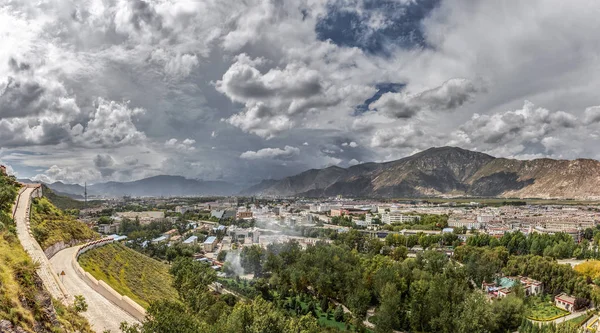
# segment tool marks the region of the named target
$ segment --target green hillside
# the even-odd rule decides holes
[[[76,200],[68,196],[58,194],[45,185],[42,185],[43,189],[43,197],[47,198],[53,204],[57,207],[63,210],[79,210],[83,209],[87,206],[84,201]],[[88,208],[101,206],[102,202],[98,200],[91,200],[86,203]]]
[[[174,300],[178,298],[176,290],[172,286],[172,277],[169,273],[169,266],[126,247],[118,242],[91,250],[80,256],[79,261],[82,268],[91,274],[97,279],[105,281],[118,292],[129,297],[144,307],[148,307],[150,302],[162,299]]]
[[[78,221],[72,216],[65,213],[54,205],[46,198],[38,198],[33,200],[31,211],[31,229],[34,237],[42,247],[44,249],[61,241],[68,243],[72,241],[81,242],[92,239],[97,238],[97,234],[87,227],[85,224]]]
[[[54,301],[41,285],[41,281],[35,272],[36,266],[29,257],[18,240],[14,223],[11,216],[12,206],[16,196],[18,187],[13,178],[0,174],[0,321],[5,325],[8,321],[14,330],[21,329],[27,332],[78,332],[89,333],[93,332],[85,319],[80,316],[71,308],[64,307],[60,302]]]
[[[73,199],[67,196],[60,195],[55,193],[55,192],[45,185],[42,185],[43,189],[43,197],[47,198],[51,202],[57,207],[63,210],[67,210],[76,209],[76,210],[83,209],[85,204],[84,202]]]

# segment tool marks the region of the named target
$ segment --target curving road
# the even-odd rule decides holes
[[[112,303],[94,290],[78,275],[73,267],[72,262],[74,255],[80,247],[76,246],[70,248],[64,249],[53,256],[50,261],[57,274],[64,271],[65,275],[61,277],[62,282],[70,295],[83,295],[88,305],[88,310],[83,314],[89,321],[93,329],[97,332],[102,332],[109,329],[112,333],[120,332],[119,326],[121,322],[138,323],[136,319],[116,305]]]
[[[40,246],[34,238],[30,234],[27,226],[27,222],[29,214],[30,201],[32,192],[36,189],[27,187],[18,198],[14,218],[17,228],[17,235],[22,245],[33,261],[39,263],[38,274],[42,280],[44,286],[53,297],[66,303],[68,296],[66,291],[56,276],[45,254]]]
[[[99,332],[109,330],[113,333],[120,333],[120,323],[124,321],[132,324],[139,322],[126,312],[96,292],[76,274],[72,264],[73,254],[78,250],[79,246],[68,248],[57,253],[52,259],[48,260],[41,247],[28,231],[28,219],[31,196],[35,188],[26,188],[17,199],[14,217],[16,224],[18,237],[22,245],[32,259],[40,265],[37,272],[43,282],[44,286],[51,294],[55,298],[60,300],[64,303],[71,303],[76,295],[83,295],[88,305],[88,310],[82,314],[90,323],[94,331]],[[65,275],[59,278],[59,274],[64,271]]]

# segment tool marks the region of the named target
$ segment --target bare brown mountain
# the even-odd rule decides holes
[[[486,154],[453,147],[440,147],[427,150],[399,160],[383,163],[366,163],[347,168],[333,167],[309,170],[300,174],[279,180],[268,180],[245,190],[241,194],[250,195],[279,196],[308,196],[317,197],[339,195],[361,197],[411,197],[434,196],[466,196],[489,197],[598,199],[600,198],[600,161],[587,159],[569,160],[537,159],[533,160],[520,160],[497,158]]]

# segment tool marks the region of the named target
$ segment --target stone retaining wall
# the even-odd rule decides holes
[[[90,273],[84,271],[82,267],[78,264],[78,259],[80,255],[92,249],[106,245],[114,242],[113,238],[105,238],[100,240],[94,241],[81,246],[77,252],[75,252],[72,262],[73,267],[79,276],[91,287],[97,292],[141,322],[146,317],[146,312],[144,308],[126,296],[121,295],[103,281],[95,279]]]

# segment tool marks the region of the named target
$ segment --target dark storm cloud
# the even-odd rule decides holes
[[[104,168],[113,166],[115,163],[113,157],[107,154],[98,154],[94,159],[94,165],[98,168]]]
[[[156,12],[152,6],[147,2],[143,0],[131,0],[131,9],[133,10],[133,14],[130,19],[130,21],[137,30],[141,30],[143,22],[157,30],[161,30],[163,25],[162,24],[162,19]]]
[[[11,57],[10,56],[9,62],[9,66],[13,72],[17,73],[22,71],[26,71],[30,69],[32,69],[31,68],[30,64],[24,62],[20,62],[20,64],[15,58]]]
[[[49,100],[44,99],[45,88],[41,86],[38,82],[27,80],[23,81],[9,77],[4,87],[0,87],[0,118],[6,118],[24,116],[33,114],[37,114],[45,110],[50,104]]]

